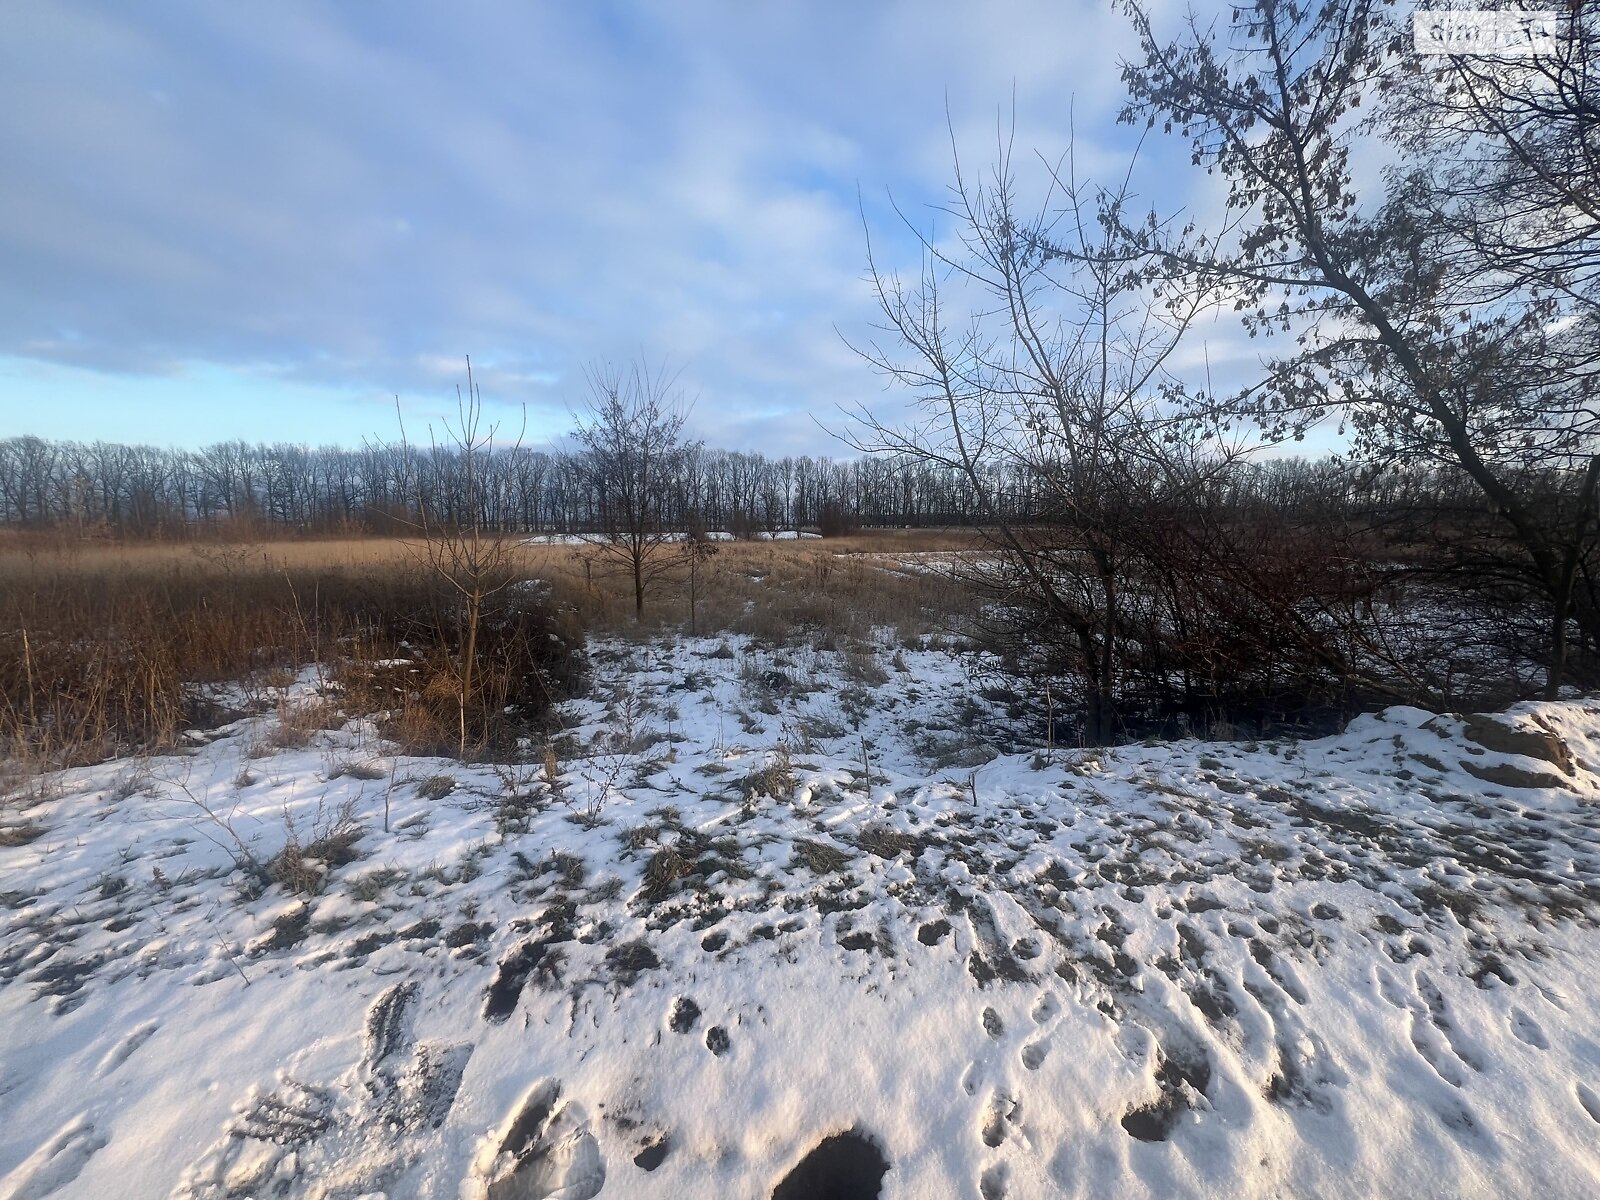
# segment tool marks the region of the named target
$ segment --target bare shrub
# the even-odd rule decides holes
[[[792,798],[797,786],[797,779],[787,748],[780,746],[773,754],[766,765],[739,778],[734,784],[742,800],[748,803],[764,797],[776,800],[786,800]]]
[[[265,877],[294,894],[316,895],[322,892],[327,875],[335,868],[357,861],[356,846],[365,830],[354,815],[354,800],[347,800],[336,809],[326,812],[320,803],[308,834],[303,836],[289,814],[285,813],[286,840],[282,848],[264,864]]]
[[[455,777],[443,774],[436,774],[425,778],[418,783],[417,792],[420,797],[431,802],[436,802],[442,799],[453,791],[456,785]]]
[[[504,676],[494,676],[495,658],[485,654],[480,662],[479,641],[492,621],[491,604],[517,582],[512,563],[516,540],[503,525],[488,525],[484,516],[488,495],[486,478],[493,469],[498,425],[484,425],[482,400],[468,358],[466,391],[457,388],[457,417],[454,426],[446,420],[443,431],[456,450],[453,457],[442,456],[434,445],[427,476],[402,436],[406,480],[419,517],[417,528],[422,540],[416,554],[448,589],[451,601],[444,613],[454,626],[449,653],[436,658],[437,667],[450,670],[456,703],[457,753],[465,759],[470,745],[483,750],[496,740],[497,715],[505,706],[496,704],[496,683],[506,683]],[[506,452],[514,456],[521,447],[521,433]],[[435,691],[442,675],[435,669]]]
[[[853,530],[853,523],[848,509],[841,502],[831,501],[824,504],[818,518],[818,527],[822,537],[826,539],[841,538],[849,535]]]

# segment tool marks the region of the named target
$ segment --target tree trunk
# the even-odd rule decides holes
[[[1104,626],[1096,669],[1094,687],[1098,697],[1099,726],[1095,733],[1096,744],[1109,745],[1114,739],[1115,713],[1114,687],[1115,675],[1115,638],[1117,623],[1118,596],[1113,559],[1109,554],[1097,551],[1094,557],[1099,571],[1104,607]]]
[[[1571,615],[1573,594],[1579,563],[1582,557],[1583,544],[1596,502],[1596,490],[1600,483],[1600,454],[1591,458],[1579,492],[1576,520],[1571,543],[1565,556],[1553,599],[1551,656],[1543,695],[1546,700],[1557,699],[1565,670],[1568,646],[1567,625]]]
[[[482,595],[475,592],[468,599],[467,624],[462,667],[462,681],[459,708],[459,751],[462,758],[466,757],[467,741],[467,715],[474,678],[474,670],[476,655],[476,645],[482,602]]]
[[[1085,628],[1078,631],[1081,652],[1082,672],[1086,688],[1084,739],[1090,745],[1102,746],[1111,744],[1111,729],[1114,724],[1114,708],[1109,684],[1108,657],[1103,646],[1096,646],[1092,631]]]

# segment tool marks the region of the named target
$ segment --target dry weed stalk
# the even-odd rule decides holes
[[[457,417],[454,425],[444,422],[444,433],[457,449],[467,517],[451,519],[436,511],[431,501],[432,489],[421,479],[401,420],[402,449],[407,477],[420,519],[415,524],[422,539],[418,557],[455,592],[459,602],[459,652],[455,660],[458,677],[458,754],[465,759],[469,745],[469,711],[482,710],[484,727],[476,731],[475,745],[486,745],[492,736],[487,726],[496,708],[480,703],[479,658],[478,647],[488,601],[514,584],[513,557],[518,541],[500,525],[488,529],[483,518],[485,496],[481,477],[494,453],[498,423],[484,424],[482,399],[468,356],[466,390],[457,387]],[[522,431],[508,449],[513,456],[522,445]],[[438,444],[432,444],[434,461],[439,460]]]

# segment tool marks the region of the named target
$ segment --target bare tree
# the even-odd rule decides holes
[[[686,516],[673,507],[685,454],[691,447],[682,434],[687,414],[673,373],[640,361],[626,368],[595,364],[586,372],[590,395],[587,417],[579,417],[573,435],[581,450],[581,467],[597,506],[597,527],[586,539],[604,560],[625,571],[631,580],[637,620],[643,618],[647,591],[660,576],[680,565],[672,545],[682,534],[673,527]]]
[[[1382,80],[1394,94],[1385,109],[1385,133],[1409,155],[1426,159],[1431,176],[1448,192],[1450,215],[1465,247],[1504,284],[1537,282],[1592,310],[1600,305],[1600,53],[1600,13],[1575,3],[1553,23],[1545,38],[1530,41],[1513,55],[1449,54],[1404,57],[1401,70]]]
[[[470,746],[485,743],[490,735],[487,725],[495,705],[483,703],[478,647],[488,603],[515,583],[514,552],[520,540],[501,525],[490,526],[485,522],[487,470],[497,453],[515,453],[521,444],[522,430],[508,448],[497,446],[498,423],[485,421],[481,395],[468,357],[466,388],[456,387],[456,420],[443,422],[442,436],[455,453],[446,458],[430,426],[430,454],[426,466],[413,451],[401,423],[405,475],[415,507],[415,530],[421,535],[414,552],[447,587],[455,599],[458,750],[464,758]],[[441,486],[440,465],[457,473],[452,486]],[[479,728],[471,728],[471,714],[482,714]],[[449,497],[456,503],[446,510],[438,497]],[[433,478],[423,475],[431,465]]]
[[[1115,240],[1120,212],[1129,199],[1127,178],[1109,189],[1077,178],[1071,156],[1047,168],[1043,199],[1032,215],[1023,215],[1008,140],[985,183],[965,177],[958,154],[949,202],[939,210],[956,224],[956,239],[947,245],[920,233],[923,267],[915,285],[879,268],[868,243],[869,273],[893,348],[874,343],[856,349],[890,379],[912,390],[925,416],[914,428],[890,428],[861,409],[854,446],[961,472],[992,532],[995,568],[981,581],[1005,599],[1001,612],[1027,615],[1022,633],[1036,647],[1059,647],[1084,686],[1084,736],[1099,744],[1116,736],[1117,648],[1127,586],[1148,530],[1146,519],[1163,493],[1183,490],[1231,457],[1218,441],[1213,455],[1175,453],[1179,429],[1164,396],[1178,385],[1168,366],[1185,330],[1211,302],[1207,291],[1152,291],[1144,266]],[[1032,502],[1022,507],[1006,498],[1004,487],[1025,480]]]
[[[696,517],[686,522],[681,551],[683,564],[687,579],[690,635],[694,637],[697,633],[697,604],[699,596],[701,571],[719,552],[719,547],[709,535],[702,519]]]
[[[1226,26],[1206,26],[1192,14],[1170,41],[1160,36],[1143,6],[1127,3],[1144,55],[1123,69],[1131,97],[1123,118],[1178,132],[1191,142],[1193,161],[1227,182],[1227,218],[1204,237],[1177,240],[1152,224],[1127,231],[1178,282],[1227,288],[1251,333],[1284,336],[1263,382],[1234,398],[1230,408],[1294,435],[1334,412],[1346,423],[1355,456],[1378,469],[1429,461],[1460,472],[1476,487],[1494,521],[1504,563],[1520,570],[1528,600],[1546,612],[1546,695],[1555,695],[1564,675],[1575,582],[1597,536],[1593,515],[1600,473],[1600,339],[1587,297],[1596,240],[1592,235],[1593,91],[1586,74],[1565,68],[1513,96],[1483,85],[1495,72],[1456,71],[1427,136],[1418,133],[1404,97],[1374,119],[1361,118],[1408,68],[1407,41],[1380,0],[1259,0],[1235,9]],[[1358,177],[1357,147],[1383,157],[1379,138],[1396,130],[1422,144],[1488,154],[1501,185],[1468,186],[1439,159],[1392,168],[1379,182]],[[1558,116],[1538,111],[1574,79],[1578,91]]]

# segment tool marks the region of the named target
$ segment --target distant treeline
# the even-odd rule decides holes
[[[458,450],[371,446],[356,449],[228,442],[193,451],[101,442],[50,441],[27,436],[0,440],[0,523],[9,527],[158,538],[246,534],[396,533],[416,521],[421,504],[443,523],[470,524],[473,494],[482,526],[498,530],[564,533],[598,529],[605,519],[603,489],[581,453],[504,448],[476,464],[481,477],[469,488]],[[741,534],[789,528],[965,525],[990,521],[966,473],[905,454],[869,455],[846,460],[738,452],[689,446],[677,454],[656,521],[663,529],[697,525]],[[1425,507],[1435,511],[1480,503],[1468,482],[1449,472],[1393,471],[1377,476],[1351,474],[1335,461],[1281,458],[1238,464],[1222,485],[1224,504],[1287,514],[1334,509],[1373,516]],[[1010,519],[1050,521],[1059,498],[1032,470],[987,465],[986,497]]]

